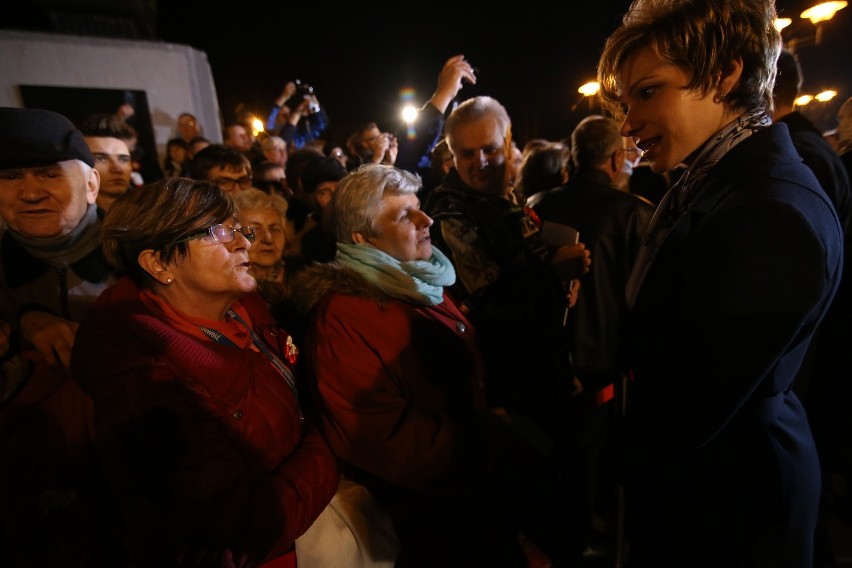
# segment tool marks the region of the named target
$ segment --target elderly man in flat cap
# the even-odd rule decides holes
[[[93,415],[91,402],[65,370],[78,323],[89,305],[112,280],[112,271],[102,257],[100,227],[96,203],[100,179],[83,136],[66,117],[48,110],[0,108],[0,214],[4,226],[0,233],[0,316],[5,320],[0,351],[0,457],[0,535],[4,548],[3,566],[85,566],[92,568],[123,565],[111,527],[116,519],[106,512],[108,500],[99,470],[92,430]]]
[[[20,348],[35,348],[52,364],[67,367],[77,327],[88,307],[113,280],[113,271],[102,256],[100,222],[96,202],[100,181],[99,173],[94,167],[94,158],[82,135],[66,117],[51,111],[39,109],[0,108],[0,214],[6,227],[0,234],[0,298],[3,318],[11,325],[13,343],[20,339]]]

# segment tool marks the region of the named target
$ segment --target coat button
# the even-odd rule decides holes
[[[466,331],[466,325],[462,322],[457,322],[457,328],[458,332],[463,333],[467,332]]]
[[[234,412],[233,417],[238,420],[242,418],[243,414],[244,413],[240,410],[238,410]]]

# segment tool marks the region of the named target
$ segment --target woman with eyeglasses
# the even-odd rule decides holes
[[[105,256],[124,276],[102,294],[79,327],[71,362],[73,376],[93,400],[96,432],[102,467],[115,499],[116,519],[131,566],[257,566],[277,558],[275,567],[295,566],[294,540],[306,530],[332,498],[339,479],[333,456],[313,425],[302,416],[294,371],[298,351],[289,334],[275,324],[250,272],[249,251],[256,237],[253,229],[241,226],[230,198],[210,183],[177,177],[139,188],[117,200],[103,229]]]

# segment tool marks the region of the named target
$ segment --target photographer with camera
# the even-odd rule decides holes
[[[362,125],[357,129],[354,142],[358,153],[347,161],[349,170],[353,170],[366,163],[381,163],[391,165],[395,164],[399,148],[398,139],[391,133],[382,131],[375,122],[369,122]]]
[[[374,121],[365,123],[353,133],[353,148],[349,151],[355,153],[349,157],[347,168],[352,170],[364,163],[387,163],[412,172],[425,176],[429,169],[431,151],[442,138],[445,113],[465,83],[473,85],[477,82],[476,71],[462,54],[458,54],[447,59],[438,75],[436,89],[428,101],[419,109],[417,117],[412,125],[414,136],[403,135],[401,130],[398,137],[390,133],[382,133]]]
[[[287,83],[281,93],[275,100],[267,119],[266,127],[269,134],[279,136],[287,142],[288,148],[303,148],[309,141],[319,138],[328,127],[328,118],[316,95],[312,86],[297,79]]]

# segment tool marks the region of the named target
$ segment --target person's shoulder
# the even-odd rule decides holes
[[[451,203],[458,199],[458,195],[452,187],[445,183],[441,183],[430,189],[426,198],[422,205],[423,211],[430,215],[438,214]]]
[[[563,195],[567,194],[567,186],[563,185],[536,193],[528,198],[525,205],[530,208],[535,209],[541,206],[549,203]]]
[[[656,205],[650,200],[644,196],[637,194],[631,193],[627,193],[637,199],[640,203],[636,205],[638,209],[647,211],[653,213],[656,209]]]
[[[653,211],[656,207],[650,200],[643,196],[627,191],[620,190],[616,188],[612,188],[611,192],[608,192],[608,196],[615,202],[622,203],[629,208],[641,210],[649,210]]]

